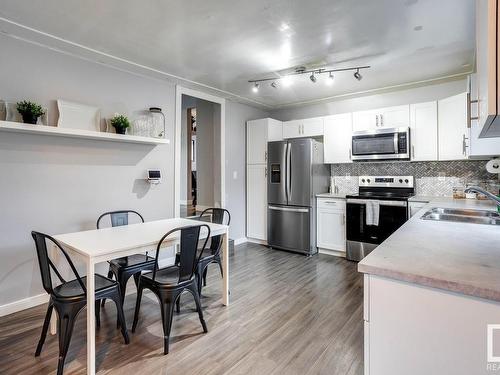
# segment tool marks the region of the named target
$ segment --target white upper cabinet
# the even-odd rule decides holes
[[[458,160],[467,159],[468,155],[468,137],[469,132],[467,126],[467,93],[463,93],[438,101],[438,139],[439,143],[438,152],[439,160]]]
[[[309,137],[314,137],[323,136],[323,119],[324,118],[320,117],[305,119],[287,121],[283,123],[283,138],[286,139],[290,138]]]
[[[434,161],[438,159],[438,125],[437,104],[436,100],[431,102],[412,104],[410,106],[410,129],[411,151],[411,160],[416,161]]]
[[[476,101],[478,97],[477,74],[471,74],[469,81],[470,99],[474,102],[469,105],[471,119],[473,118],[470,122],[469,159],[487,159],[490,157],[500,155],[500,137],[479,138],[482,129],[477,119],[478,115],[478,103]]]
[[[409,105],[403,105],[401,106],[387,107],[374,110],[353,112],[353,131],[358,131],[371,130],[379,128],[388,128],[409,127]]]
[[[383,108],[380,111],[380,127],[388,128],[409,127],[409,105],[402,105],[398,106]]]
[[[481,0],[476,2],[476,57],[478,98],[478,124],[481,136],[492,137],[500,137],[500,59],[497,52],[500,48],[500,18],[498,8],[498,0]]]
[[[372,111],[360,111],[352,113],[352,131],[360,131],[369,130],[377,128],[379,124],[378,113],[375,109]]]
[[[347,113],[345,114],[333,115],[324,118],[324,163],[328,164],[333,163],[347,163],[352,162],[351,157],[352,118],[352,113]]]
[[[282,128],[282,122],[269,118],[264,119],[254,120],[247,122],[247,164],[263,164],[267,163],[267,142],[272,141],[278,141],[283,139]]]

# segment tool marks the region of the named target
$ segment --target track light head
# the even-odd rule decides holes
[[[312,73],[309,78],[310,78],[310,80],[314,83],[316,83],[317,79],[315,76],[314,72],[312,72]]]
[[[277,85],[276,81],[274,81],[271,83],[271,87],[275,89],[277,89],[278,85]]]
[[[327,81],[326,79],[326,84],[328,85],[332,85],[334,80],[334,77],[332,72],[330,72]]]
[[[259,83],[257,82],[255,82],[252,88],[252,90],[255,94],[256,93],[259,91]]]
[[[354,73],[354,77],[359,81],[361,81],[362,77],[363,78],[361,74],[359,73],[359,69],[356,69],[358,70]]]

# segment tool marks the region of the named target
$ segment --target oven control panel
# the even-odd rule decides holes
[[[359,176],[359,183],[358,181],[360,187],[403,187],[414,188],[414,180],[413,176]]]

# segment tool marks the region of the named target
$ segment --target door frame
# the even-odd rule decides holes
[[[176,85],[175,118],[175,140],[174,145],[175,152],[174,163],[174,217],[180,217],[180,198],[181,188],[181,140],[182,118],[183,114],[182,107],[182,95],[186,95],[218,104],[220,105],[220,179],[220,201],[221,207],[225,207],[226,200],[225,193],[225,119],[226,113],[225,109],[226,103],[226,99],[202,92],[184,87],[180,85]]]

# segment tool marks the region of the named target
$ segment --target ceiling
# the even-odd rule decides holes
[[[475,0],[312,0],[308,1],[286,0],[191,0],[187,1],[171,0],[86,0],[50,0],[38,1],[0,0],[1,30],[10,21],[30,28],[31,38],[38,34],[43,35],[45,42],[52,37],[60,38],[92,49],[148,68],[153,72],[171,75],[223,91],[224,95],[274,108],[341,95],[441,78],[473,71],[475,40]],[[356,65],[372,65],[363,74],[362,82],[355,80],[350,72],[336,73],[333,85],[325,85],[326,77],[318,77],[318,83],[312,84],[307,75],[295,78],[292,86],[273,89],[267,84],[261,85],[258,93],[253,93],[247,80],[276,76],[279,71],[299,66],[341,68]],[[72,53],[77,53],[74,43]]]

